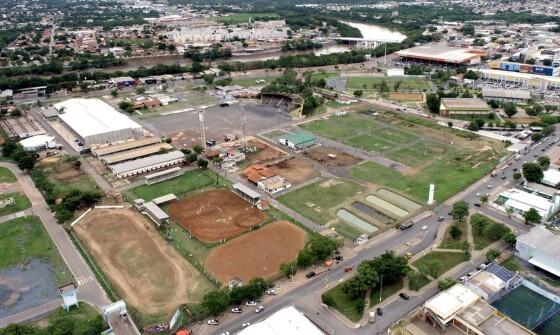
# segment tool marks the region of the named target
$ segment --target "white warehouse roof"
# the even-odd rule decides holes
[[[304,315],[293,306],[289,306],[278,311],[262,321],[246,328],[237,334],[241,335],[320,335],[324,335],[324,333]]]
[[[552,168],[546,169],[548,170],[543,171],[543,177],[541,181],[541,183],[554,187],[555,187],[560,184],[560,171]]]
[[[84,138],[90,136],[108,133],[126,129],[133,129],[142,128],[140,125],[127,116],[119,112],[108,104],[98,99],[89,99],[75,98],[53,105],[60,112],[62,108],[64,113],[58,116],[79,135]]]
[[[36,150],[36,149],[45,147],[50,148],[56,146],[55,139],[54,137],[46,135],[36,135],[22,140],[19,142],[25,150]]]

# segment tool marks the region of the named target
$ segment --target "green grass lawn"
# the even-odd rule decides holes
[[[500,264],[502,266],[509,270],[514,272],[519,270],[520,268],[520,266],[513,256],[511,256]]]
[[[16,213],[22,211],[31,207],[31,204],[28,198],[24,194],[20,193],[10,193],[6,194],[0,195],[0,200],[11,198],[15,199],[15,205],[0,208],[0,216],[4,216],[9,214]]]
[[[356,136],[356,132],[372,132],[376,129],[382,126],[379,122],[370,117],[369,117],[353,113],[343,116],[334,116],[326,120],[319,120],[302,124],[298,127],[317,134],[324,137],[339,141],[343,141],[351,137]]]
[[[91,334],[92,329],[97,329],[98,326],[105,327],[100,313],[95,308],[84,302],[80,302],[79,307],[74,307],[68,312],[62,308],[58,308],[46,317],[32,323],[38,328],[46,328],[60,322],[66,323],[67,322],[73,323],[73,328],[72,335],[80,335]]]
[[[259,85],[265,85],[269,84],[280,76],[276,75],[269,75],[271,76],[253,77],[247,77],[233,78],[231,85],[237,85],[245,87],[249,87]],[[265,83],[257,84],[256,81],[259,80],[265,80]]]
[[[356,322],[360,320],[363,314],[356,308],[356,301],[347,296],[342,290],[342,284],[341,284],[324,293],[324,295],[330,296],[334,302],[333,308],[334,308],[350,320]]]
[[[434,160],[430,165],[414,174],[404,175],[397,171],[391,168],[383,166],[373,162],[366,162],[354,167],[351,172],[354,177],[376,184],[385,186],[399,190],[414,197],[418,201],[423,202],[427,199],[429,186],[431,183],[435,184],[436,191],[435,196],[436,201],[440,203],[462,190],[479,179],[493,169],[497,162],[493,159],[484,159],[484,154],[477,154],[476,159],[480,162],[477,164],[471,159],[465,159],[465,156],[459,160],[452,159],[448,160]],[[476,165],[476,169],[472,167]]]
[[[53,194],[66,194],[75,189],[86,192],[99,190],[97,186],[83,171],[74,169],[72,162],[68,156],[67,158],[62,157],[58,161],[45,163],[43,161],[35,167],[44,173],[49,181],[53,183],[54,187]]]
[[[53,274],[55,277],[55,282],[60,285],[70,282],[73,276],[66,266],[39,218],[35,216],[29,216],[16,219],[0,224],[0,264],[0,270],[16,266],[23,265],[34,259],[40,259],[49,262],[53,267]]]
[[[477,250],[481,250],[487,247],[496,241],[490,238],[486,235],[484,231],[483,232],[479,234],[477,230],[473,227],[472,232],[474,245],[474,249]],[[486,216],[478,213],[471,215],[471,221],[473,217],[478,218],[485,221],[486,223],[486,227],[496,222]]]
[[[353,196],[358,192],[363,190],[363,187],[355,183],[338,179],[324,179],[296,190],[287,194],[283,195],[278,198],[279,201],[306,217],[320,224],[324,224],[336,217],[333,210],[348,198]]]
[[[139,186],[128,191],[127,193],[131,198],[131,200],[137,198],[142,198],[147,201],[149,201],[153,199],[167,194],[172,193],[178,196],[206,186],[212,186],[216,184],[216,178],[215,174],[208,170],[197,170],[199,169],[189,171],[180,176],[151,185],[145,185]]]
[[[407,277],[409,281],[409,289],[414,291],[418,291],[423,287],[430,283],[430,279],[425,275],[419,272],[415,271],[410,271],[407,275]]]
[[[393,295],[404,288],[404,281],[402,277],[399,281],[390,285],[383,285],[382,290],[379,284],[375,289],[371,291],[370,298],[370,308],[382,302],[387,298]],[[381,301],[379,300],[380,296],[380,290],[381,292]]]
[[[0,183],[12,183],[16,181],[16,178],[12,172],[8,169],[4,167],[0,167]]]
[[[423,273],[428,275],[432,275],[432,277],[438,277],[450,269],[459,264],[463,262],[468,260],[470,258],[463,252],[448,252],[432,251],[414,262],[412,264],[417,268]],[[441,265],[438,267],[433,267],[433,263],[437,262]]]
[[[363,234],[363,232],[354,227],[349,225],[345,223],[341,220],[340,220],[335,224],[330,227],[334,228],[337,233],[349,239],[354,240]]]
[[[218,20],[223,23],[228,24],[235,24],[246,23],[250,21],[248,20],[256,21],[260,18],[279,18],[278,14],[274,13],[251,13],[247,12],[245,13],[230,13],[229,15],[221,17]]]
[[[417,91],[430,90],[432,86],[428,80],[424,78],[410,77],[348,77],[347,88],[348,91],[360,90],[369,91],[378,91],[379,85],[384,81],[386,82],[390,91],[394,91],[395,83],[400,82],[401,84],[398,90],[401,91]]]
[[[459,223],[453,223],[447,228],[445,233],[444,238],[438,248],[451,249],[464,249],[465,243],[467,240],[467,225],[466,221]],[[451,229],[452,225],[457,225],[462,232],[462,234],[459,239],[453,239],[450,234]]]

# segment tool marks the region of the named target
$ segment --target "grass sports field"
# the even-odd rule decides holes
[[[200,301],[203,295],[214,287],[202,274],[161,237],[159,233],[149,221],[136,211],[131,209],[95,209],[75,225],[74,229],[79,238],[95,259],[116,289],[118,294],[143,315],[167,317],[181,304]]]
[[[434,183],[436,187],[435,198],[439,203],[462,190],[492,170],[499,160],[504,147],[501,143],[483,138],[469,138],[467,133],[450,129],[422,119],[390,113],[385,113],[374,117],[367,114],[352,113],[345,116],[329,118],[302,124],[301,128],[327,138],[385,157],[405,166],[399,170],[369,161],[358,165],[352,169],[352,175],[372,184],[386,186],[404,193],[423,203],[427,198],[429,184]]]
[[[418,77],[348,77],[347,88],[348,91],[362,90],[365,91],[379,91],[379,86],[385,80],[389,91],[395,91],[395,84],[400,85],[397,91],[419,91],[430,90],[432,87],[429,81],[424,78]]]
[[[213,249],[206,259],[205,266],[211,274],[221,282],[226,283],[234,277],[240,278],[243,282],[247,282],[253,278],[260,277],[271,279],[277,275],[281,264],[291,262],[296,258],[299,251],[305,246],[305,232],[300,228],[286,221],[277,221],[266,225],[258,230],[243,235]]]
[[[155,198],[171,193],[179,196],[205,186],[215,185],[216,181],[216,175],[207,170],[197,170],[199,169],[186,172],[183,175],[151,185],[145,185],[139,186],[129,191],[128,194],[132,199],[138,198],[142,198],[147,201],[149,201]]]
[[[542,321],[544,315],[547,315],[552,309],[560,307],[551,300],[541,295],[522,285],[521,285],[494,303],[494,306],[500,311],[519,323],[531,329],[537,325]]]
[[[343,203],[345,199],[353,196],[365,188],[355,183],[338,179],[324,179],[298,189],[294,191],[279,197],[278,200],[295,210],[304,216],[320,224],[324,224],[336,218],[337,218],[335,213],[338,206]]]
[[[262,223],[266,220],[266,215],[262,212],[237,195],[226,189],[217,189],[193,195],[182,199],[170,205],[168,210],[170,217],[194,235],[198,240],[211,243],[219,242],[221,240],[228,239],[247,231],[252,227],[256,226]]]
[[[231,13],[226,16],[223,16],[218,19],[221,22],[227,24],[233,24],[246,23],[250,20],[257,21],[261,18],[277,18],[279,14],[273,13],[251,13],[245,12],[247,13]]]

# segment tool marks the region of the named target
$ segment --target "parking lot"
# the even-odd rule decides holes
[[[214,106],[203,110],[206,138],[222,141],[224,134],[234,134],[240,137],[243,133],[243,125],[242,118],[244,113],[245,121],[245,134],[250,135],[257,134],[273,127],[278,127],[290,123],[291,119],[289,115],[274,107],[268,106],[262,106],[255,103],[243,102],[226,107]],[[160,116],[148,119],[138,120],[141,124],[158,136],[172,136],[180,132],[187,133],[194,137],[200,136],[200,124],[198,116],[198,110],[190,111]]]

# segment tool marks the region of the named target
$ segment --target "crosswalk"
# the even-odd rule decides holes
[[[77,278],[76,279],[78,286],[80,286],[84,285],[89,282],[94,281],[94,277],[92,276],[82,276]]]

